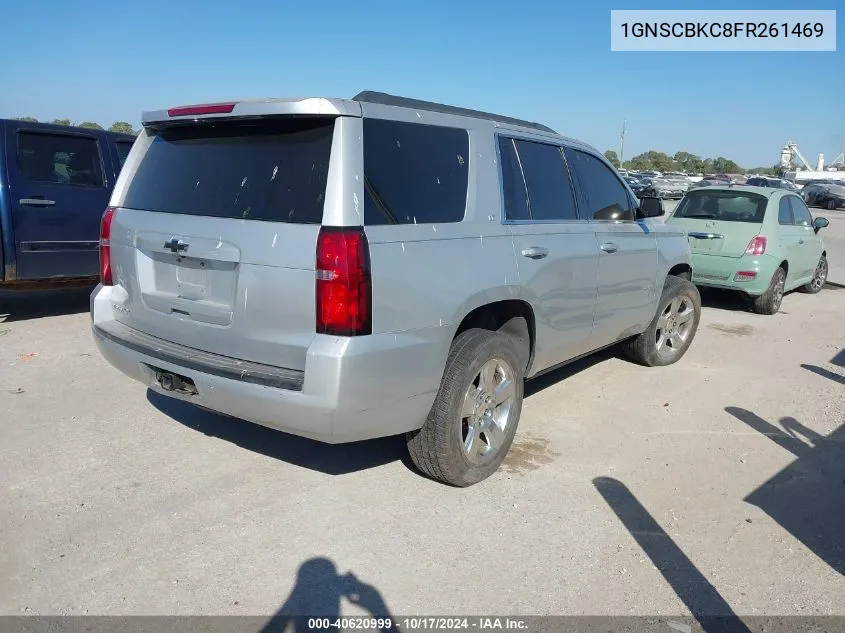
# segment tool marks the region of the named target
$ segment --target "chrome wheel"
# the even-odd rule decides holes
[[[695,312],[695,308],[691,299],[685,296],[677,296],[667,305],[657,321],[656,334],[656,345],[658,352],[666,354],[675,354],[682,350],[691,333]]]
[[[826,258],[822,256],[815,270],[811,283],[811,288],[815,291],[820,290],[825,284],[828,272],[828,266]]]
[[[509,363],[500,359],[491,359],[486,362],[469,386],[465,394],[460,416],[461,445],[464,456],[475,465],[485,464],[495,457],[505,442],[507,426],[512,423],[511,414],[515,398],[515,373]]]

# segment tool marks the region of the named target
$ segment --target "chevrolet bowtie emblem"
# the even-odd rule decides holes
[[[168,241],[164,243],[164,247],[170,250],[174,253],[185,251],[188,249],[189,245],[186,243],[174,237]]]

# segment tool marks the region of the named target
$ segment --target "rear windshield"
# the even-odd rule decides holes
[[[764,219],[768,199],[764,196],[748,192],[716,191],[707,190],[690,192],[683,199],[673,215],[677,218],[702,219],[709,219],[721,221],[754,223],[761,224]]]
[[[121,206],[141,210],[216,217],[312,224],[321,224],[334,125],[333,120],[282,119],[275,121],[246,121],[212,124],[208,123],[162,129],[157,132],[132,178]]]

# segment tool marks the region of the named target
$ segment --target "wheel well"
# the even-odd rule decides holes
[[[499,332],[512,339],[520,350],[523,367],[526,371],[533,360],[535,345],[535,322],[532,308],[527,302],[519,300],[505,300],[477,307],[464,317],[455,334],[455,338],[464,331],[473,328],[479,328]]]
[[[781,262],[780,267],[783,268],[785,273],[788,273],[789,265],[788,267],[788,262],[785,260]]]
[[[677,264],[669,270],[668,275],[669,275],[685,279],[688,281],[691,281],[692,271],[692,267],[688,264]]]

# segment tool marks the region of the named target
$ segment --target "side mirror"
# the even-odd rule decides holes
[[[599,210],[594,213],[594,220],[615,221],[630,221],[634,219],[630,211],[626,211],[620,207],[621,206],[615,203],[614,204]]]
[[[829,226],[829,220],[823,217],[818,217],[813,220],[813,227],[816,232],[825,227]]]
[[[636,214],[638,219],[642,219],[656,217],[660,217],[665,215],[664,203],[662,199],[658,197],[643,197],[639,199],[640,204]]]

